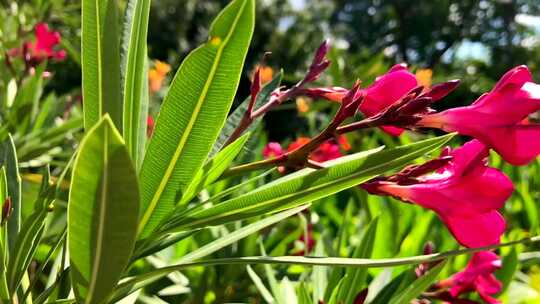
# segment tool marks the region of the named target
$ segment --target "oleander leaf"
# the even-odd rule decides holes
[[[353,303],[356,296],[359,293],[364,289],[367,278],[367,268],[348,268],[345,273],[345,276],[342,282],[342,286],[337,298],[345,303]],[[362,237],[361,241],[355,250],[352,257],[355,258],[370,258],[374,247],[375,237],[377,229],[377,218],[375,218],[368,226]]]
[[[141,214],[139,230],[140,239],[146,237],[174,210],[175,204],[181,200],[185,189],[203,165],[223,125],[237,89],[243,65],[254,27],[254,0],[234,0],[225,8],[212,24],[208,41],[188,55],[177,72],[166,96],[157,119],[155,129],[143,162],[140,175],[141,189]]]
[[[129,152],[137,168],[142,161],[143,151],[145,147],[146,131],[146,124],[148,104],[148,95],[145,89],[147,85],[147,42],[148,24],[151,0],[129,0],[127,4],[125,24],[122,49],[123,59],[123,135]]]
[[[21,214],[21,179],[19,173],[17,155],[12,136],[8,134],[8,138],[4,142],[0,144],[0,166],[5,167],[7,180],[8,195],[11,199],[12,205],[12,211],[8,223],[8,237],[10,250],[12,250],[14,246],[16,238],[20,230]]]
[[[240,153],[249,137],[249,133],[239,138],[219,152],[206,163],[199,171],[187,188],[179,204],[180,208],[187,203],[203,189],[217,180],[225,170],[229,168],[230,165],[237,155]]]
[[[325,197],[367,181],[388,171],[400,168],[410,163],[414,160],[440,147],[449,141],[454,135],[450,134],[444,136],[433,138],[392,149],[383,150],[379,148],[347,156],[325,163],[326,168],[320,169],[306,168],[281,178],[245,194],[228,200],[210,207],[200,205],[172,217],[163,228],[164,231],[172,231],[199,228],[213,225],[217,225],[254,216],[275,212],[293,207]]]
[[[212,156],[221,150],[240,123],[244,114],[247,110],[251,99],[251,97],[247,97],[227,118],[225,125],[224,125],[218,138],[214,145],[210,154]],[[267,84],[260,90],[255,103],[254,109],[257,109],[268,101],[273,91],[277,89],[280,85],[284,74],[280,72]],[[260,123],[263,116],[260,116],[255,119],[247,129],[246,132],[254,131]]]
[[[130,260],[136,237],[138,217],[139,193],[135,170],[123,141],[109,117],[105,117],[87,133],[80,146],[73,170],[68,208],[68,241],[72,282],[74,291],[79,303],[104,303],[110,294]]]
[[[185,255],[176,262],[181,263],[188,263],[197,260],[220,250],[225,247],[235,243],[240,240],[254,233],[283,220],[291,216],[308,208],[310,204],[306,204],[301,206],[278,213],[262,219],[236,230],[213,241]],[[165,269],[160,269],[155,271],[133,277],[123,282],[117,286],[112,300],[116,301],[125,297],[131,293],[165,276],[171,272]]]
[[[98,122],[103,114],[109,113],[118,128],[122,128],[122,112],[121,95],[119,37],[117,0],[82,0],[82,38],[81,42],[82,78],[84,125],[86,132]]]

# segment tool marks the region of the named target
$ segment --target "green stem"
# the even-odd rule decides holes
[[[313,266],[357,267],[377,268],[407,265],[415,265],[428,262],[433,262],[460,255],[473,253],[481,251],[491,250],[502,247],[534,242],[540,242],[540,236],[535,236],[500,244],[476,248],[470,248],[455,250],[439,253],[401,258],[370,259],[356,258],[322,257],[288,256],[271,257],[269,256],[256,256],[232,258],[209,259],[204,261],[190,262],[164,267],[130,279],[118,285],[117,291],[126,286],[130,286],[137,282],[142,282],[164,276],[172,272],[192,267],[204,266],[227,265],[266,264],[283,264]]]

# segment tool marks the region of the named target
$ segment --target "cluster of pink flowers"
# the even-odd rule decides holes
[[[406,202],[414,203],[436,212],[460,244],[467,247],[479,247],[497,244],[505,229],[505,221],[499,211],[513,192],[512,181],[500,171],[488,166],[489,149],[493,149],[512,165],[526,165],[540,155],[540,125],[526,121],[528,115],[540,110],[540,85],[534,83],[531,74],[526,66],[519,66],[506,73],[491,91],[483,95],[471,105],[448,110],[438,113],[428,106],[445,96],[457,86],[457,80],[433,86],[430,91],[418,86],[415,76],[407,70],[406,65],[396,65],[367,88],[354,93],[362,99],[358,108],[372,124],[380,127],[386,132],[397,136],[407,129],[434,128],[475,138],[457,149],[446,148],[439,158],[420,166],[411,166],[398,173],[388,177],[379,177],[360,186],[371,194],[392,196]],[[337,87],[324,88],[304,88],[302,94],[341,102],[352,91]],[[321,144],[310,156],[319,155],[323,149],[325,157],[316,157],[321,161],[339,157],[339,150],[334,142],[333,150]],[[270,143],[265,149],[265,157],[278,156],[283,153],[278,143]]]
[[[30,66],[34,66],[46,60],[53,59],[59,61],[66,59],[66,51],[58,48],[61,41],[61,36],[59,32],[50,30],[46,23],[38,23],[35,27],[34,32],[36,38],[32,41],[28,41],[20,48],[11,49],[7,54],[11,57],[22,57],[25,62]]]
[[[347,151],[352,149],[345,136],[340,136],[336,139],[333,139],[326,141],[317,147],[309,156],[313,161],[319,162],[323,162],[341,157],[343,155],[341,151]],[[263,150],[263,157],[268,158],[277,157],[283,155],[287,152],[292,152],[300,148],[312,140],[307,137],[300,137],[288,145],[287,149],[283,148],[279,142],[271,142],[266,145]]]
[[[484,94],[470,106],[460,107],[438,112],[430,106],[449,94],[457,87],[460,81],[452,80],[426,88],[419,83],[414,75],[402,64],[394,66],[385,74],[377,78],[373,84],[363,89],[358,81],[350,90],[339,87],[323,87],[307,88],[306,85],[318,77],[330,63],[325,57],[329,44],[325,41],[317,51],[306,77],[290,89],[277,89],[267,104],[256,110],[252,109],[247,117],[257,117],[272,107],[286,100],[302,95],[339,102],[340,108],[326,129],[314,138],[301,138],[294,142],[285,150],[279,143],[271,142],[262,151],[267,160],[261,163],[281,166],[281,173],[286,168],[296,169],[303,166],[324,167],[324,162],[341,156],[340,141],[344,133],[377,126],[392,136],[399,136],[407,129],[412,131],[429,128],[456,133],[473,138],[462,146],[454,149],[446,147],[439,157],[420,165],[412,165],[390,176],[380,176],[359,186],[373,195],[390,196],[434,211],[459,243],[467,248],[476,248],[498,244],[506,226],[505,220],[499,211],[515,190],[512,181],[502,172],[488,165],[489,150],[494,150],[508,163],[518,166],[528,164],[540,155],[540,125],[529,121],[527,116],[540,110],[540,85],[534,83],[530,72],[526,66],[519,66],[512,69],[503,76],[491,91]],[[465,270],[440,283],[440,287],[449,289],[446,299],[453,303],[464,293],[476,290],[487,303],[499,303],[492,296],[502,288],[492,273],[502,264],[495,253],[486,251],[475,254]],[[364,119],[342,126],[347,119],[355,116],[357,112],[363,113]],[[256,97],[261,86],[253,85],[252,100]]]
[[[393,67],[385,74],[377,78],[371,86],[361,89],[358,82],[351,90],[339,87],[325,87],[305,88],[303,82],[289,90],[275,95],[283,99],[301,95],[329,100],[341,103],[340,109],[327,129],[313,139],[301,138],[284,150],[279,143],[271,142],[264,149],[263,156],[287,163],[288,157],[296,160],[295,149],[305,148],[300,155],[308,155],[307,166],[313,161],[321,162],[340,157],[341,151],[338,141],[328,136],[375,126],[394,136],[399,136],[407,129],[412,131],[428,128],[458,133],[473,138],[462,146],[454,149],[446,147],[439,157],[420,165],[412,165],[393,175],[378,177],[359,186],[371,194],[393,197],[434,211],[459,243],[467,248],[474,248],[498,244],[506,226],[505,220],[499,211],[515,190],[511,180],[502,172],[488,165],[489,150],[494,150],[508,163],[518,166],[529,164],[540,154],[540,124],[531,123],[527,116],[540,110],[540,85],[533,82],[531,74],[526,66],[519,66],[512,69],[503,76],[491,91],[484,94],[471,105],[438,112],[431,108],[432,104],[446,96],[457,87],[459,81],[453,80],[426,88],[419,84],[414,74],[409,72],[406,65],[401,64]],[[449,288],[446,298],[451,302],[466,292],[477,291],[487,303],[500,303],[490,296],[500,291],[501,285],[492,274],[502,263],[495,253],[486,251],[475,254],[465,270],[440,283],[440,287]],[[346,118],[354,116],[357,110],[363,114],[364,120],[344,126],[339,126]],[[316,58],[325,58],[320,55],[327,47],[318,49]],[[317,69],[317,76],[324,69]]]

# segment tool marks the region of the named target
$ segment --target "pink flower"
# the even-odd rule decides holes
[[[449,287],[451,296],[456,298],[465,293],[476,291],[484,301],[490,304],[502,303],[491,296],[501,291],[502,286],[501,282],[497,280],[493,273],[503,265],[500,259],[495,253],[488,251],[482,251],[474,254],[464,270],[455,274],[450,278],[439,283],[438,285],[442,287]]]
[[[387,73],[381,76],[377,77],[374,83],[365,89],[358,92],[358,94],[366,94],[358,109],[367,117],[371,117],[378,114],[402,98],[413,89],[417,87],[418,83],[414,74],[410,73],[405,64],[399,64],[393,66]],[[312,88],[304,89],[303,93],[311,97],[317,98],[321,97],[332,101],[341,102],[348,92],[348,90],[340,87],[332,87],[328,88]],[[390,126],[383,126],[382,129],[391,135],[399,136],[405,129]]]
[[[277,157],[283,154],[284,152],[280,144],[276,142],[270,142],[264,147],[263,152],[263,156],[266,158],[270,158]]]
[[[461,134],[474,137],[499,153],[505,160],[514,165],[524,165],[535,159],[540,153],[540,125],[529,123],[525,120],[529,114],[540,110],[540,85],[533,83],[531,74],[526,66],[518,66],[505,74],[491,91],[483,95],[470,106],[456,108],[426,116],[416,124],[422,127],[438,128],[450,132],[456,131]]]
[[[478,247],[497,244],[505,229],[505,220],[497,210],[501,208],[513,192],[513,186],[511,180],[498,170],[487,166],[486,161],[488,150],[483,144],[476,140],[472,140],[456,150],[445,149],[440,158],[419,166],[412,166],[389,178],[377,179],[362,185],[364,189],[373,194],[393,196],[404,201],[410,202],[435,211],[461,245],[468,247]],[[438,170],[429,174],[434,169]]]
[[[377,78],[374,83],[365,90],[365,97],[360,106],[360,111],[368,117],[374,116],[399,100],[418,85],[415,75],[409,72],[405,64],[399,64],[393,66],[387,73]],[[381,128],[389,134],[395,136],[399,136],[405,129],[389,126],[385,126]]]
[[[36,38],[35,42],[27,42],[26,47],[28,50],[33,61],[40,62],[47,59],[64,60],[66,56],[66,52],[63,50],[55,50],[55,47],[60,43],[61,39],[60,33],[56,31],[49,31],[49,26],[45,23],[40,23],[35,26],[35,36]]]

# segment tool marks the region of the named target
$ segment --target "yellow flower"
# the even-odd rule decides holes
[[[425,88],[429,88],[431,86],[432,82],[432,77],[433,71],[430,69],[418,69],[415,75],[419,85],[421,85],[425,87]]]
[[[170,72],[171,68],[167,63],[158,60],[154,60],[154,68],[150,69],[148,74],[150,91],[153,93],[157,92],[160,90],[167,75]]]
[[[304,113],[308,112],[310,108],[309,106],[309,102],[306,98],[300,97],[299,96],[296,100],[297,109],[299,113]]]

